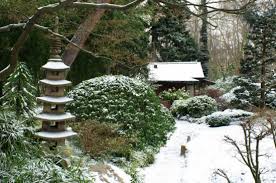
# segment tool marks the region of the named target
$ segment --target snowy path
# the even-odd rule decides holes
[[[238,140],[242,140],[242,129],[237,125],[233,125],[225,127],[211,128],[203,124],[195,124],[182,121],[176,121],[176,129],[174,133],[168,141],[166,146],[162,147],[159,153],[156,155],[154,164],[144,169],[140,172],[144,179],[144,183],[225,183],[226,181],[219,177],[215,177],[213,174],[214,170],[218,168],[225,170],[232,181],[236,183],[250,183],[255,182],[251,179],[251,175],[246,166],[239,162],[237,158],[235,158],[235,151],[232,146],[223,141],[224,136],[227,135]],[[269,139],[264,140],[262,148],[272,156],[269,159],[265,158],[260,161],[264,162],[267,169],[272,170],[264,175],[264,183],[276,183],[276,153],[273,147],[272,140]],[[188,152],[186,157],[180,156],[180,145],[186,145]],[[190,136],[191,140],[187,143],[187,137]]]

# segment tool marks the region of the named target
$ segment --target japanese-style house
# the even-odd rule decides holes
[[[207,86],[213,83],[207,80],[204,75],[201,63],[199,62],[151,62],[148,66],[149,73],[148,78],[150,82],[157,85],[157,94],[165,90],[172,88],[178,89],[183,88],[187,91],[193,96],[202,94],[206,86]]]

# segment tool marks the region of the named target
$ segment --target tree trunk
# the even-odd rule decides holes
[[[90,12],[88,16],[85,20],[78,28],[76,32],[71,40],[74,43],[78,45],[82,48],[89,37],[90,34],[96,26],[99,21],[104,14],[106,10],[104,9],[97,9],[94,11]],[[80,50],[80,49],[76,47],[69,43],[66,47],[64,52],[62,56],[63,60],[66,65],[72,65],[78,54]],[[110,0],[100,0],[97,2],[102,3],[109,3],[112,1]]]
[[[201,0],[201,5],[202,5],[201,9],[201,13],[203,14],[201,18],[202,20],[202,24],[200,32],[200,46],[201,56],[200,61],[202,64],[204,74],[207,79],[208,77],[208,71],[209,59],[208,42],[208,32],[207,30],[208,10],[206,6],[207,2],[206,0]]]
[[[265,61],[262,61],[261,70],[261,99],[260,103],[261,101],[260,108],[262,109],[266,108],[265,107],[266,93],[265,95],[266,89],[266,84],[265,80],[266,70],[266,65]]]
[[[264,32],[263,41],[262,57],[261,70],[261,93],[260,108],[263,109],[265,108],[266,102],[265,104],[266,96],[266,59],[265,61],[266,55],[266,36]]]

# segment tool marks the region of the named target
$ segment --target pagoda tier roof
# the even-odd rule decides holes
[[[44,102],[54,104],[63,104],[73,101],[73,99],[66,97],[59,97],[47,96],[43,96],[41,97],[37,97],[37,100],[41,102]]]
[[[69,113],[60,113],[62,114],[55,113],[39,113],[41,114],[37,114],[35,117],[40,120],[47,121],[56,121],[54,122],[63,121],[71,120],[75,119],[75,116]]]
[[[46,64],[42,66],[42,69],[46,70],[61,71],[70,69],[70,67],[65,64],[64,64],[61,59],[49,59],[49,60]],[[54,61],[56,60],[60,60],[62,61]]]
[[[67,130],[66,131],[58,132],[41,131],[35,133],[35,135],[43,139],[50,140],[56,140],[63,139],[73,136],[77,135],[78,134],[70,129],[72,128],[67,128]]]
[[[56,80],[42,79],[44,80],[40,80],[40,83],[45,85],[56,86],[70,86],[72,83],[70,81],[66,80]]]

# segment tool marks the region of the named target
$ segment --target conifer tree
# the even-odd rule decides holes
[[[11,109],[15,111],[17,116],[22,115],[31,115],[33,114],[33,110],[36,104],[35,94],[37,89],[33,86],[32,82],[33,82],[32,76],[25,63],[21,62],[20,62],[17,67],[15,71],[8,79],[4,86],[4,94],[0,99],[3,103],[4,106]]]
[[[193,61],[198,60],[199,50],[197,45],[195,41],[191,36],[186,28],[185,21],[187,21],[189,17],[185,11],[177,9],[169,9],[163,8],[158,14],[157,12],[158,18],[157,16],[157,21],[153,23],[151,30],[152,38],[152,43],[154,46],[154,51],[159,55],[159,59],[157,56],[157,61],[169,62],[184,61]]]
[[[273,82],[273,78],[275,77],[274,71],[276,69],[272,66],[276,64],[275,52],[276,54],[276,36],[275,32],[276,28],[276,16],[275,12],[276,10],[275,6],[263,12],[255,9],[250,11],[246,15],[246,19],[250,27],[250,31],[248,35],[248,39],[244,49],[244,58],[241,62],[241,66],[240,73],[245,77],[249,78],[253,82],[257,82],[261,83],[260,98],[260,107],[264,108],[266,100],[266,95],[269,91]]]

